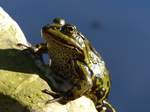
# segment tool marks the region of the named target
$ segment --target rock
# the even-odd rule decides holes
[[[0,82],[0,112],[96,112],[95,106],[94,105],[92,101],[84,96],[73,101],[63,104],[57,102],[48,104],[44,104],[50,99],[53,99],[53,97],[42,92],[42,90],[46,89],[50,90],[51,85],[49,84],[48,86],[48,82],[55,86],[54,82],[55,83],[51,76],[50,75],[52,74],[48,74],[50,78],[49,80],[48,80],[42,76],[46,75],[37,68],[45,66],[42,63],[31,58],[30,55],[22,51],[22,49],[16,44],[20,43],[25,44],[23,45],[30,46],[29,45],[25,37],[17,23],[0,7],[0,77],[1,75]],[[60,87],[61,89],[60,85],[57,85],[58,89]]]

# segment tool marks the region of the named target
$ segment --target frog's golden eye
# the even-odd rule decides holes
[[[55,18],[53,21],[54,24],[64,25],[65,24],[65,20],[60,18]]]
[[[74,25],[70,24],[67,24],[63,27],[66,29],[63,29],[67,32],[65,33],[72,34],[75,32],[76,28]]]

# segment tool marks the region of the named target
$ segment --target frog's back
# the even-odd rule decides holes
[[[89,60],[89,67],[92,71],[93,73],[91,74],[91,78],[93,82],[93,85],[89,93],[91,94],[91,93],[95,95],[97,97],[97,101],[94,103],[101,103],[103,99],[104,100],[107,100],[109,93],[111,85],[111,80],[109,72],[105,64],[105,63],[102,58],[94,48],[90,45],[90,51],[92,51],[88,54]]]

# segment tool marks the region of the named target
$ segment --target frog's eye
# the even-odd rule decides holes
[[[70,24],[66,24],[64,27],[65,32],[69,34],[73,34],[75,32],[76,28],[74,25]]]
[[[60,18],[55,18],[53,21],[54,24],[64,25],[65,24],[65,20]]]

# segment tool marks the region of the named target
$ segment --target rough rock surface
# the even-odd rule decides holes
[[[26,39],[24,35],[15,21],[11,19],[7,13],[0,7],[0,78],[0,112],[96,112],[96,110],[94,105],[92,101],[84,96],[76,100],[70,102],[64,105],[61,104],[57,102],[49,104],[45,104],[45,103],[48,99],[52,99],[53,97],[42,92],[40,91],[44,89],[49,89],[50,91],[50,86],[43,77],[43,75],[39,70],[35,62],[28,54],[23,52],[22,49],[17,46],[18,43],[22,43],[26,45],[28,45]]]

